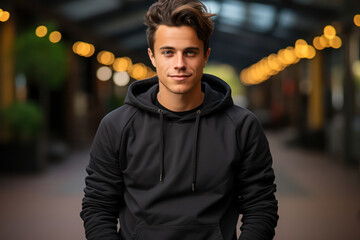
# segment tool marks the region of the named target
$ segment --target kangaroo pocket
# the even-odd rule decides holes
[[[185,226],[144,226],[140,227],[137,235],[136,240],[155,240],[153,239],[160,240],[223,240],[219,225],[215,224],[216,225],[207,225]]]

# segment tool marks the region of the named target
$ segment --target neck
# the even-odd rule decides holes
[[[200,89],[198,93],[189,96],[185,94],[166,94],[160,90],[159,91],[157,95],[157,98],[160,104],[171,111],[178,112],[190,111],[190,110],[194,109],[202,104],[204,99],[204,94]]]

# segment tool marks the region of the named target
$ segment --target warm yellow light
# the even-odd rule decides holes
[[[50,33],[49,38],[50,42],[55,43],[57,43],[61,40],[62,36],[60,32],[58,31],[54,31]]]
[[[2,15],[3,13],[3,11],[0,7],[0,19]]]
[[[307,42],[303,39],[298,39],[295,43],[295,47],[298,46],[308,45],[307,44]]]
[[[353,19],[355,25],[359,27],[360,27],[360,14],[356,14]]]
[[[42,37],[46,36],[46,35],[48,31],[47,27],[42,25],[40,26],[38,26],[35,31],[36,36],[38,37]]]
[[[342,45],[342,41],[340,37],[336,36],[334,38],[330,40],[330,46],[333,48],[337,49],[341,47]]]
[[[263,57],[265,58],[263,58],[257,63],[256,64],[257,68],[256,68],[259,72],[259,73],[264,79],[270,75],[272,71],[267,62],[267,58]]]
[[[138,64],[134,64],[129,71],[130,76],[135,79],[138,80],[140,80],[146,78],[147,74],[147,68],[144,64],[140,63],[136,63]]]
[[[330,43],[328,38],[327,38],[323,35],[322,35],[319,40],[321,45],[325,48],[326,48],[330,47]]]
[[[270,78],[271,75],[267,73],[266,68],[266,66],[264,69],[265,63],[264,65],[264,61],[268,61],[267,60],[266,58],[263,62],[261,61],[255,64],[254,64],[250,67],[252,78],[251,83],[254,84],[259,84],[265,81]]]
[[[78,48],[79,50],[79,55],[86,57],[89,57],[93,55],[95,51],[95,47],[91,44],[84,42],[80,43],[80,44]]]
[[[78,54],[78,47],[81,43],[81,41],[78,41],[74,43],[72,47],[73,52],[77,54]]]
[[[86,57],[90,57],[94,54],[95,50],[95,48],[93,44],[86,43],[86,42],[79,41],[74,43],[72,48],[74,53],[75,53],[81,56]]]
[[[87,44],[88,46],[88,51],[86,52],[84,52],[83,56],[86,57],[91,57],[95,52],[95,48],[93,44]]]
[[[323,50],[324,48],[325,47],[321,44],[320,40],[320,37],[318,36],[313,39],[313,44],[315,48],[319,50]]]
[[[102,51],[98,53],[97,58],[98,62],[104,65],[109,65],[113,64],[113,63],[115,59],[115,58],[114,54],[108,51]]]
[[[336,33],[336,31],[334,27],[330,25],[327,25],[324,29],[324,36],[328,39],[333,39],[335,37]]]
[[[250,73],[250,68],[245,68],[247,69],[242,70],[240,74],[240,78],[243,84],[247,86],[252,85],[253,85],[253,80]]]
[[[279,61],[277,58],[276,54],[272,53],[274,54],[270,54],[267,59],[268,66],[273,70],[278,71],[276,72],[283,70],[284,68],[284,67]]]
[[[243,84],[247,85],[247,80],[248,82],[247,78],[247,76],[246,72],[247,74],[247,69],[243,69],[240,73],[240,80]]]
[[[290,46],[286,48],[284,52],[284,56],[286,60],[286,61],[290,66],[290,64],[294,64],[298,62],[299,60],[299,58],[295,55],[295,51],[294,47]]]
[[[306,54],[307,47],[305,46],[307,45],[300,45],[296,47],[295,50],[295,55],[299,58],[305,58]]]
[[[308,54],[308,46],[306,41],[302,39],[298,39],[295,44],[295,53],[296,57],[301,58],[306,58]]]
[[[313,59],[316,55],[316,51],[314,47],[310,45],[307,46],[307,51],[306,58],[311,59]]]
[[[121,58],[116,58],[113,64],[113,68],[115,71],[124,72],[128,71],[132,65],[132,62],[130,58],[128,57],[123,57]]]
[[[81,42],[78,46],[78,54],[81,56],[87,56],[91,50],[90,44],[89,44],[85,42]]]
[[[282,64],[285,66],[289,65],[288,64],[285,57],[285,49],[280,49],[277,54],[278,58],[278,59],[281,63]]]
[[[6,22],[10,17],[10,13],[7,11],[2,11],[4,10],[1,11],[0,20],[2,22]]]
[[[258,77],[255,70],[254,65],[252,65],[249,69],[249,84],[253,84],[252,85],[257,83],[258,81],[259,83]]]
[[[90,46],[85,42],[80,42],[77,47],[77,53],[81,56],[83,56],[87,54],[90,50]]]
[[[259,83],[263,81],[266,77],[266,73],[264,72],[260,63],[259,62],[255,64],[254,63],[253,68],[254,70],[252,71],[254,71],[257,78],[257,80]]]

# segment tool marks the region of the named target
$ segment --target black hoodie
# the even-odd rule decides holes
[[[230,88],[225,82],[213,76],[204,74],[202,80],[202,90],[206,96],[200,109],[184,116],[161,109],[156,104],[156,95],[158,91],[158,77],[135,82],[130,86],[124,105],[103,118],[97,132],[90,153],[91,158],[87,170],[85,194],[81,216],[84,221],[87,239],[162,240],[236,240],[236,226],[239,214],[243,214],[240,240],[272,239],[277,221],[277,202],[274,195],[276,189],[269,146],[260,124],[256,117],[246,109],[233,105]],[[120,219],[120,231],[116,226]]]

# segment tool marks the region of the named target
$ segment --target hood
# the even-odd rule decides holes
[[[231,90],[228,84],[219,78],[208,74],[204,74],[201,80],[202,84],[202,90],[205,95],[204,101],[201,110],[201,115],[203,116],[216,111],[225,109],[233,105],[233,101],[231,97]],[[159,87],[158,78],[156,75],[155,77],[148,79],[134,82],[129,86],[127,95],[125,100],[125,104],[131,105],[137,108],[154,113],[158,113],[158,108],[155,104],[155,100]],[[170,117],[179,118],[178,116],[166,111],[164,114],[165,116]],[[185,117],[183,117],[187,119],[191,118],[195,118],[195,113]]]

